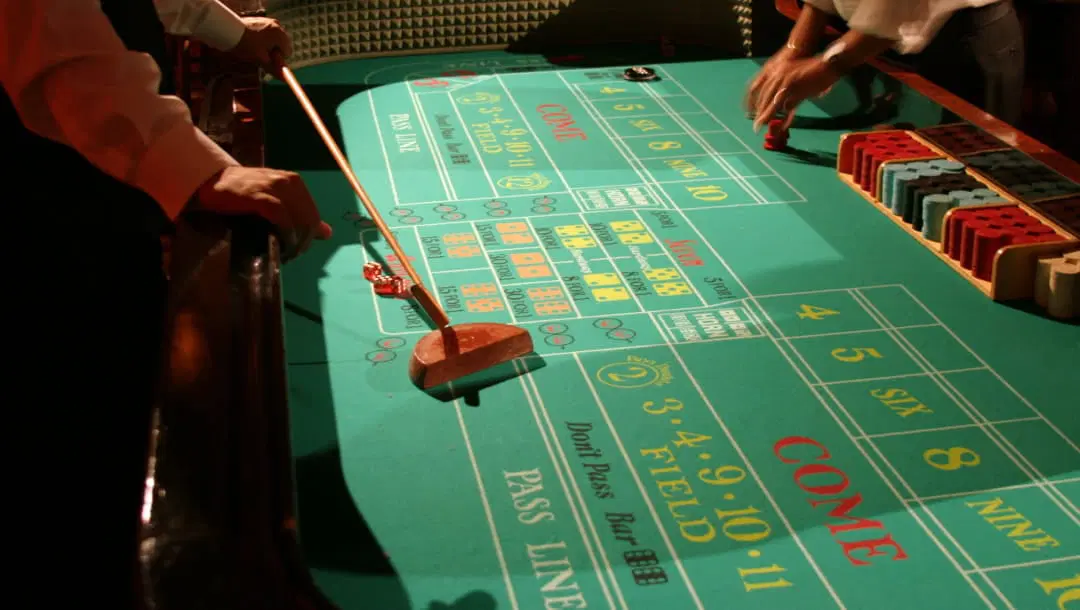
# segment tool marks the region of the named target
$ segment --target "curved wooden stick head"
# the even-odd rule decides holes
[[[409,375],[415,385],[423,389],[430,389],[490,368],[513,359],[525,356],[533,351],[532,338],[526,330],[510,325],[490,323],[471,323],[446,327],[432,332],[420,339],[413,352],[409,365]]]

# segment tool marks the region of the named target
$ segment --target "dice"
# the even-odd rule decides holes
[[[403,278],[395,276],[381,276],[374,281],[374,290],[377,295],[398,298],[404,298],[408,296],[408,292]]]
[[[382,267],[380,263],[374,262],[369,262],[363,265],[363,276],[367,281],[374,282],[377,278],[382,276]]]
[[[410,295],[409,288],[403,278],[395,276],[383,275],[381,264],[374,262],[369,262],[364,265],[363,270],[363,275],[365,279],[373,284],[376,295],[395,298],[406,298]]]

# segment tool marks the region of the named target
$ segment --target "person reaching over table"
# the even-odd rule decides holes
[[[6,297],[10,306],[8,343],[16,352],[10,380],[25,395],[6,409],[12,459],[6,460],[8,492],[25,514],[14,516],[29,547],[12,551],[29,565],[64,565],[47,590],[26,586],[59,607],[92,601],[116,609],[134,607],[134,566],[153,390],[162,347],[165,289],[160,240],[180,214],[191,209],[227,215],[260,215],[280,229],[285,257],[303,252],[313,240],[331,235],[303,181],[294,173],[266,168],[244,168],[196,128],[183,101],[168,94],[165,26],[269,67],[272,49],[289,52],[288,36],[272,19],[243,20],[214,0],[6,0],[0,4],[0,138],[5,150]]]
[[[875,56],[890,50],[905,56],[919,74],[1005,122],[1016,125],[1021,116],[1024,60],[1023,31],[1011,0],[806,0],[784,48],[772,56],[749,84],[745,101],[748,111],[755,115],[755,131],[775,118],[785,118],[784,128],[790,126],[797,105],[807,99],[822,95],[847,73]],[[828,22],[837,17],[846,22],[847,31],[820,54],[815,54]]]

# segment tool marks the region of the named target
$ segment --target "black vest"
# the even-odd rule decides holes
[[[77,233],[91,239],[146,239],[167,231],[170,224],[155,201],[144,193],[125,184],[100,171],[72,148],[39,136],[24,127],[6,92],[0,88],[0,126],[12,179],[17,185],[15,189],[17,200],[9,202],[18,208],[16,215],[30,214],[37,223],[77,223],[81,230]],[[164,29],[151,0],[101,0],[101,8],[128,49],[149,54],[157,62],[162,74],[161,93],[172,93],[172,67],[169,61]]]

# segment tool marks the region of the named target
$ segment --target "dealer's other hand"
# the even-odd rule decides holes
[[[257,215],[272,223],[277,229],[282,241],[282,258],[288,260],[306,251],[314,239],[327,240],[332,234],[331,226],[321,220],[314,200],[300,176],[293,172],[265,168],[229,167],[214,175],[199,188],[191,208],[226,215]]]

